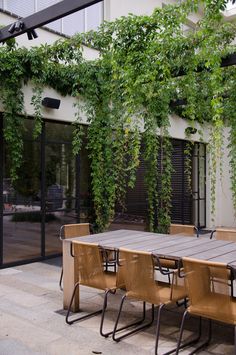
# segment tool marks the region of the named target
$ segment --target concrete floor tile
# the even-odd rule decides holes
[[[0,273],[0,355],[94,355],[93,351],[100,352],[104,355],[137,355],[154,355],[156,316],[153,326],[133,336],[128,337],[117,343],[113,342],[111,338],[106,339],[100,336],[99,331],[100,320],[99,316],[69,326],[65,322],[65,316],[66,312],[62,310],[62,303],[63,295],[58,286],[58,282],[60,274],[60,260],[52,261],[25,265]],[[161,334],[159,342],[159,351],[161,355],[176,346],[176,341],[178,337],[179,327],[183,308],[178,308],[174,305],[163,310],[161,318]],[[233,350],[233,327],[215,323],[212,344],[200,354],[207,355],[231,354]],[[81,306],[84,312],[90,312],[102,307],[104,296],[103,292],[87,287],[81,287],[80,293],[81,297]],[[123,291],[119,291],[114,295],[110,295],[105,321],[105,327],[109,330],[113,328]],[[126,324],[140,317],[142,313],[142,303],[127,299],[124,308],[120,324]],[[196,318],[190,317],[186,323],[186,329],[184,333],[184,339],[196,333],[197,323]],[[181,355],[186,355],[194,348],[189,348],[181,352]],[[150,318],[150,308],[147,313]],[[206,329],[206,323],[203,328]]]
[[[3,355],[14,355],[12,354],[19,355],[46,355],[44,351],[44,353],[36,351],[33,351],[27,347],[20,341],[19,341],[12,339],[4,339],[0,340],[0,354]]]

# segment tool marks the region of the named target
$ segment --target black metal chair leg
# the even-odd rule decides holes
[[[167,355],[171,354],[175,352],[177,355],[179,352],[179,350],[191,345],[198,342],[200,340],[202,333],[201,331],[202,327],[202,319],[203,318],[199,317],[199,330],[198,335],[196,338],[184,343],[181,346],[181,342],[184,328],[184,324],[186,317],[188,314],[188,310],[185,310],[184,314],[183,315],[181,323],[179,339],[178,340],[177,347],[174,349],[162,355]]]
[[[198,342],[200,340],[201,336],[202,320],[200,316],[199,319],[199,329],[197,338],[195,338],[187,342],[180,345],[178,351],[188,346]],[[162,355],[168,355],[174,353],[178,354],[177,350],[178,346],[177,344],[177,348],[175,348],[169,351]],[[186,310],[182,318],[181,325],[181,327],[183,326],[183,322],[184,322],[187,315],[187,310]],[[181,343],[182,336],[181,332],[181,328],[180,329],[180,335],[181,337],[180,341]],[[183,334],[183,330],[182,328],[182,332]]]
[[[170,274],[168,274],[168,283],[171,284],[171,281]],[[170,270],[168,269],[167,269],[168,271]]]
[[[105,315],[105,313],[107,306],[107,302],[108,294],[110,293],[115,294],[116,290],[112,291],[114,290],[107,290],[105,293],[103,308],[102,313],[100,327],[100,335],[104,337],[107,337],[113,333],[113,330],[109,332],[105,333],[103,331],[103,327]]]
[[[152,316],[150,322],[146,323],[140,327],[136,327],[136,328],[118,337],[116,337],[116,333],[123,330],[127,329],[131,327],[137,326],[141,324],[145,321],[146,317],[146,304],[147,303],[143,302],[143,315],[142,319],[134,322],[130,324],[124,326],[120,328],[118,328],[118,325],[121,313],[123,306],[124,301],[126,297],[126,295],[125,294],[122,298],[118,314],[114,328],[112,337],[114,341],[118,342],[122,339],[135,333],[148,327],[153,323],[154,319],[154,305],[152,305]]]
[[[103,310],[102,309],[88,314],[84,316],[78,318],[72,319],[74,320],[69,320],[70,315],[73,301],[75,296],[76,290],[79,285],[79,283],[76,283],[73,291],[71,299],[67,313],[66,318],[66,323],[70,325],[78,321],[86,319],[96,315],[101,314]]]
[[[160,320],[161,312],[162,308],[166,305],[165,304],[161,304],[158,309],[157,322],[156,335],[155,350],[155,355],[157,355],[158,347],[159,338],[160,332]]]
[[[179,337],[176,349],[176,355],[178,354],[180,349],[182,338],[184,328],[184,324],[186,317],[188,313],[188,310],[185,310],[185,311],[182,318],[181,324]]]
[[[117,338],[115,338],[115,342],[116,340],[117,342],[126,337],[136,333],[151,326],[154,320],[154,305],[152,305],[152,316],[150,321],[139,327],[136,327],[132,330]],[[142,324],[145,320],[144,315],[143,318],[140,320],[122,327],[116,330],[116,332],[121,331],[128,328],[136,326]],[[145,301],[144,304],[145,306]]]
[[[236,326],[234,326],[234,355],[236,355]]]
[[[63,277],[63,268],[62,268],[59,282],[59,286],[61,291],[63,291],[62,283]]]
[[[117,340],[115,336],[115,334],[116,334],[119,321],[121,313],[123,306],[123,304],[126,298],[126,296],[125,294],[122,298],[119,309],[117,317],[113,331],[113,335],[112,336],[113,340],[117,341],[115,340]]]
[[[210,343],[212,335],[212,322],[210,318],[209,321],[208,336],[205,342],[203,343],[198,347],[193,350],[195,351],[193,351],[188,355],[192,355],[198,352],[202,349],[204,348]]]

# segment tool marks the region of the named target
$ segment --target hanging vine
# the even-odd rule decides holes
[[[194,129],[200,125],[211,129],[209,145],[212,206],[212,215],[215,209],[215,196],[217,169],[221,170],[221,163],[223,140],[222,132],[225,125],[230,126],[230,160],[233,202],[236,208],[236,167],[235,162],[236,150],[234,102],[234,97],[236,74],[234,69],[221,68],[221,59],[236,50],[232,42],[236,34],[235,24],[223,22],[221,12],[225,8],[227,1],[223,0],[210,1],[186,0],[180,4],[168,5],[163,8],[156,8],[151,16],[139,16],[131,15],[120,18],[111,23],[105,22],[95,31],[77,35],[69,39],[29,49],[16,47],[12,42],[0,49],[0,58],[1,98],[4,110],[4,136],[9,148],[12,164],[11,177],[17,179],[17,170],[21,163],[23,150],[22,135],[24,128],[24,98],[22,86],[31,82],[33,86],[32,104],[35,112],[35,122],[34,137],[40,135],[42,122],[41,101],[44,86],[49,86],[64,95],[70,95],[77,99],[74,127],[73,149],[74,155],[79,153],[83,139],[84,130],[81,125],[81,117],[86,115],[88,124],[87,135],[87,146],[91,163],[91,173],[92,195],[96,218],[97,231],[105,230],[113,218],[116,202],[125,208],[125,197],[127,186],[133,187],[142,149],[146,166],[146,182],[148,198],[148,224],[151,231],[167,232],[170,223],[172,190],[171,183],[173,172],[171,160],[172,147],[169,135],[170,117],[171,110],[188,120],[190,128]],[[189,14],[197,11],[201,2],[204,14],[194,30],[184,34],[183,27]],[[188,177],[189,190],[191,183],[191,165],[192,143],[188,135],[190,143],[186,145],[185,171]],[[83,58],[83,45],[98,49],[100,53],[99,58],[90,61]],[[171,101],[179,98],[185,99],[186,103],[182,108],[170,108]],[[229,96],[225,105],[225,92]]]

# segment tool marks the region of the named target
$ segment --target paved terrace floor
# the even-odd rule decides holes
[[[115,343],[110,338],[104,339],[99,334],[99,316],[70,326],[65,323],[65,313],[62,309],[62,294],[58,287],[58,283],[60,272],[60,259],[55,259],[47,262],[35,263],[8,269],[0,270],[0,355],[79,355],[98,354],[109,355],[116,354],[125,355],[138,354],[142,355],[154,354],[154,348],[155,326],[151,327],[147,330],[125,339],[119,343]],[[175,346],[182,309],[172,307],[163,312],[161,327],[160,348],[160,355]],[[233,354],[233,329],[229,326],[214,324],[214,336],[211,344],[206,351],[201,351],[201,354]],[[85,310],[95,310],[103,301],[103,292],[81,286],[81,307]],[[116,312],[122,293],[111,297],[108,306],[110,310],[107,314],[107,328],[113,326]],[[141,311],[141,306],[134,302],[128,301],[124,321],[133,321],[133,315]],[[188,330],[184,334],[189,337],[197,325],[196,319],[192,318],[186,325]],[[182,351],[181,354],[188,354],[190,349],[186,351]]]

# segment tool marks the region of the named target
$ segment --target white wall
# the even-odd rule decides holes
[[[108,21],[112,21],[117,18],[121,16],[125,16],[130,13],[137,15],[148,15],[152,14],[153,10],[158,7],[162,7],[164,3],[165,4],[172,4],[178,2],[175,0],[104,0],[104,19]],[[192,14],[189,16],[188,25],[193,27],[200,18],[199,14]]]
[[[222,169],[223,173],[222,178],[219,173],[217,177],[216,194],[216,215],[215,222],[208,221],[213,225],[232,227],[236,227],[236,219],[235,212],[233,208],[232,197],[232,193],[230,188],[231,184],[230,179],[230,170],[228,152],[227,146],[229,142],[228,139],[229,129],[226,128],[224,133],[224,152],[222,162]]]
[[[209,179],[207,175],[207,226],[215,225],[236,226],[236,221],[232,205],[230,186],[228,156],[226,147],[223,162],[224,166],[223,169],[224,175],[222,181],[218,180],[217,185],[216,208],[216,217],[214,222],[212,222],[212,217],[210,213],[210,190]],[[161,5],[163,1],[155,0],[105,0],[104,4],[105,20],[111,20],[123,15],[127,15],[127,13],[132,12],[136,14],[150,14],[154,8]],[[51,97],[61,99],[61,107],[57,110],[43,108],[43,117],[48,119],[73,122],[75,110],[74,106],[75,99],[70,97],[63,97],[53,90],[45,87],[43,97]],[[26,34],[16,38],[19,45],[27,47],[32,46],[36,46],[42,43],[46,43],[50,44],[61,37],[44,29],[37,29],[38,38],[29,42]],[[185,128],[188,127],[188,123],[182,119],[173,115],[171,118],[170,134],[173,138],[182,139],[186,139],[184,132]],[[24,87],[25,99],[25,108],[27,115],[33,116],[33,108],[30,103],[33,88],[29,85]],[[6,25],[15,21],[15,19],[8,15],[0,13],[0,24]],[[87,59],[92,59],[98,56],[98,52],[84,47],[84,54]],[[207,128],[204,131],[204,142],[208,141],[209,134]],[[192,139],[197,141],[201,138],[197,135],[193,135]],[[195,22],[197,17],[190,18],[191,23]],[[86,123],[86,118],[82,116],[82,122]],[[0,106],[1,111],[1,103]]]
[[[67,121],[72,122],[74,119],[75,108],[74,107],[75,99],[68,96],[63,97],[58,93],[54,90],[49,88],[44,89],[43,97],[50,97],[62,100],[61,101],[60,109],[49,109],[42,107],[42,113],[44,118],[57,120],[62,121]],[[37,29],[38,38],[33,40],[29,40],[26,34],[21,35],[16,38],[17,42],[20,47],[23,46],[27,48],[34,46],[38,46],[41,44],[53,44],[57,40],[64,38],[57,34],[42,28]],[[32,86],[28,85],[23,88],[24,93],[25,105],[25,111],[27,115],[32,116],[34,114],[32,105],[30,103],[32,95]],[[97,51],[83,46],[83,54],[85,58],[91,60],[97,58],[99,54]],[[15,18],[7,14],[0,12],[0,24],[7,25],[16,21]],[[82,122],[86,121],[86,117],[82,117]],[[0,108],[2,111],[2,106],[0,102]]]
[[[161,6],[164,1],[158,0],[129,0],[131,1],[125,0],[104,0],[104,16],[106,20],[111,21],[121,16],[125,16],[129,13],[130,13],[138,15],[150,14],[152,13],[154,8]]]

